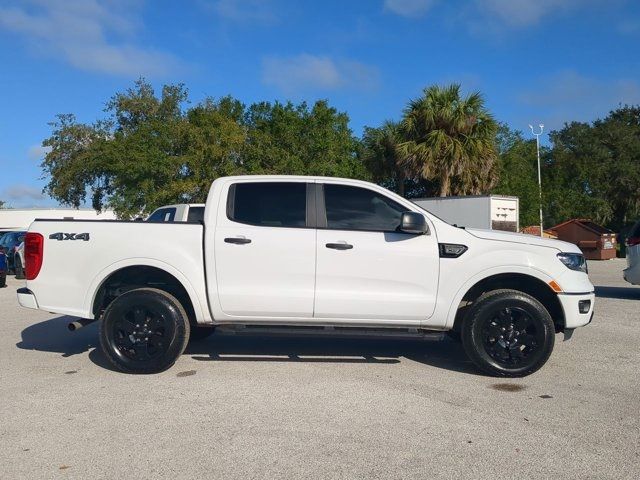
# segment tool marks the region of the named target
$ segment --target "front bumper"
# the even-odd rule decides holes
[[[594,311],[595,293],[593,292],[588,292],[586,293],[571,294],[561,293],[557,295],[563,309],[565,320],[565,329],[571,329],[586,325],[592,321]],[[590,301],[590,306],[588,311],[584,313],[580,313],[579,304],[582,301]]]
[[[37,309],[39,308],[37,302],[35,295],[29,289],[25,288],[19,288],[17,292],[18,301],[21,306],[26,308]]]
[[[624,280],[631,284],[636,285],[640,285],[640,263],[638,263],[633,266],[628,267],[627,269],[623,270],[623,276]]]

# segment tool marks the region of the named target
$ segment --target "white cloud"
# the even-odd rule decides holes
[[[211,5],[213,9],[220,17],[237,22],[244,23],[261,23],[270,24],[276,22],[277,17],[272,7],[267,0],[218,0]]]
[[[461,20],[467,24],[471,30],[477,32],[494,31],[504,27],[515,28],[523,28],[537,24],[547,17],[566,13],[574,10],[606,5],[600,0],[474,0],[467,2],[440,2],[442,6],[448,8],[447,19]],[[392,13],[409,18],[421,18],[440,1],[438,0],[384,0],[384,8]],[[619,29],[628,30],[633,27],[628,24],[624,24]],[[610,3],[618,3],[622,0],[609,0]]]
[[[335,60],[327,56],[318,56],[306,54],[301,54],[296,56],[284,57],[271,56],[264,59],[262,76],[263,82],[267,85],[275,87],[285,94],[290,95],[306,92],[321,90],[331,90],[347,88],[372,89],[377,85],[379,73],[376,68],[351,60]]]
[[[435,0],[385,0],[384,5],[385,9],[401,16],[414,18],[423,16],[435,3]]]
[[[608,81],[587,77],[569,69],[541,79],[539,85],[519,95],[518,101],[531,113],[531,118],[539,119],[551,128],[560,128],[565,122],[576,121],[591,121],[604,116],[621,104],[640,104],[640,83],[634,79],[619,79]]]
[[[619,32],[625,35],[632,35],[640,33],[640,20],[631,18],[630,19],[626,19],[622,21],[618,24],[617,28]]]
[[[511,26],[524,26],[534,24],[540,21],[542,17],[560,8],[566,7],[575,2],[575,0],[537,0],[533,1],[529,0],[475,0],[478,8],[496,16],[504,23]]]
[[[30,160],[34,161],[41,160],[45,155],[51,151],[51,147],[46,147],[39,145],[33,145],[28,148],[27,155]]]
[[[118,0],[11,0],[0,9],[0,29],[20,35],[24,38],[28,46],[37,53],[63,59],[68,63],[79,69],[117,75],[133,76],[142,75],[162,75],[179,64],[173,56],[164,52],[135,45],[133,37],[139,27],[134,16],[138,2],[125,2]]]
[[[45,196],[42,192],[41,189],[23,184],[17,184],[4,189],[2,193],[2,199],[10,203],[18,202],[19,203],[26,201],[41,201],[47,198]]]

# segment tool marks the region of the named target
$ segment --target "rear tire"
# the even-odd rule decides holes
[[[543,305],[533,297],[520,291],[503,289],[492,291],[482,295],[472,306],[462,323],[462,344],[468,356],[478,368],[493,376],[508,377],[520,377],[528,375],[538,370],[546,363],[554,347],[555,331],[553,320]]]
[[[178,300],[170,294],[161,290],[150,288],[139,288],[124,293],[111,302],[104,313],[99,332],[101,348],[105,355],[116,368],[124,372],[144,374],[161,372],[172,366],[183,352],[189,340],[190,327],[186,312]]]
[[[24,270],[23,266],[22,265],[21,258],[17,255],[15,255],[14,263],[15,277],[17,279],[25,279]]]

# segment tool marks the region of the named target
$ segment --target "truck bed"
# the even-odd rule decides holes
[[[193,306],[198,320],[209,317],[208,306],[203,303],[206,296],[203,251],[203,237],[204,227],[198,223],[151,223],[135,221],[100,220],[44,220],[38,219],[30,226],[30,231],[40,233],[44,238],[44,259],[39,275],[28,283],[37,293],[38,309],[85,318],[94,318],[92,309],[95,293],[103,281],[113,273],[129,266],[142,264],[163,269],[182,281],[192,298],[201,299]]]

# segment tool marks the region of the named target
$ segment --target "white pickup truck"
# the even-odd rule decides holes
[[[198,222],[203,220],[204,216],[205,204],[174,204],[160,207],[153,211],[146,220],[149,222],[177,222],[181,221],[192,222]]]
[[[556,333],[563,332],[568,338],[575,328],[589,323],[593,317],[594,292],[581,251],[572,244],[525,235],[459,228],[445,223],[413,203],[377,185],[352,179],[281,176],[243,176],[216,179],[210,188],[203,221],[162,223],[82,220],[35,220],[25,239],[26,287],[17,291],[22,306],[81,318],[70,329],[98,320],[101,347],[110,361],[123,372],[154,373],[172,366],[190,341],[208,336],[215,326],[259,330],[267,327],[311,331],[427,334],[448,331],[461,340],[469,357],[480,369],[495,376],[525,376],[542,367],[552,352]]]

